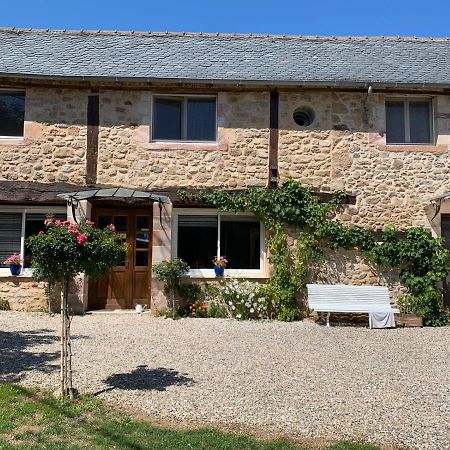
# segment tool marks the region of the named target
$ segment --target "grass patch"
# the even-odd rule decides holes
[[[83,397],[72,402],[54,399],[48,394],[19,386],[0,383],[0,450],[74,450],[87,449],[98,450],[107,449],[144,450],[186,450],[309,450],[284,440],[266,441],[250,437],[206,429],[184,431],[161,428],[145,422],[134,420],[122,412],[114,410],[97,399]],[[326,448],[328,450],[378,450],[378,447],[342,442]]]

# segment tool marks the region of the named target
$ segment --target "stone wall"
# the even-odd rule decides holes
[[[450,140],[450,96],[436,96],[433,100],[437,144],[433,146],[409,146],[385,145],[385,94],[380,94],[321,92],[304,93],[281,93],[280,98],[280,141],[279,152],[280,174],[282,180],[291,177],[322,191],[343,190],[356,196],[356,205],[349,206],[338,218],[344,222],[379,229],[390,223],[402,228],[417,225],[430,226],[427,215],[430,196],[450,190],[448,175],[450,171],[449,144]],[[291,116],[297,107],[306,105],[315,110],[315,121],[309,128],[298,127]]]
[[[391,223],[403,229],[412,225],[431,226],[439,234],[439,216],[430,224],[433,213],[428,197],[450,190],[450,157],[450,96],[433,96],[436,146],[397,146],[385,145],[385,95],[375,92],[369,96],[365,93],[312,91],[280,92],[279,174],[282,181],[290,177],[321,191],[343,190],[356,196],[356,204],[345,207],[338,217],[344,223],[379,229]],[[132,90],[101,90],[98,162],[98,183],[145,189],[172,188],[203,188],[208,187],[241,188],[266,185],[268,170],[269,128],[269,92],[219,92],[218,97],[218,139],[216,143],[167,143],[151,141],[152,92]],[[32,88],[26,89],[26,109],[24,139],[0,140],[0,180],[20,181],[85,183],[86,159],[86,126],[88,89]],[[328,255],[328,262],[315,273],[316,280],[321,282],[363,284],[390,284],[394,297],[398,296],[398,276],[394,274],[379,275],[355,254],[340,252]],[[34,287],[31,279],[5,279],[0,282],[0,292],[14,300],[14,308],[42,304],[41,287]],[[294,122],[292,115],[298,106],[309,106],[315,111],[315,120],[310,127],[302,128]],[[74,291],[73,296],[82,309],[84,303]],[[152,289],[156,299],[160,291],[155,282]],[[159,247],[170,249],[170,239]],[[85,284],[79,284],[85,298]],[[158,297],[158,305],[163,301]]]
[[[48,310],[49,304],[49,291],[46,283],[34,281],[31,277],[22,277],[2,277],[0,284],[0,301],[8,301],[10,310],[23,311],[37,311]],[[52,289],[50,293],[50,305],[53,311],[59,303],[60,293],[57,289]]]
[[[0,139],[0,179],[14,181],[59,182],[85,183],[86,150],[86,123],[87,91],[63,89],[27,88],[26,94],[24,134],[23,139]]]
[[[268,93],[218,93],[218,143],[163,143],[151,142],[151,93],[136,91],[105,91],[100,93],[100,128],[99,151],[98,182],[148,189],[171,187],[216,187],[233,188],[253,186],[265,186],[267,181],[268,156],[269,98]]]

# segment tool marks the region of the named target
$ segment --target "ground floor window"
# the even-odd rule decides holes
[[[23,266],[25,269],[31,266],[32,257],[30,249],[26,245],[26,238],[34,234],[38,234],[40,230],[44,230],[44,221],[47,216],[51,215],[56,219],[66,220],[66,207],[58,208],[25,208],[17,207],[15,208],[6,208],[0,209],[0,272],[6,273],[10,271],[3,263],[12,253],[19,253],[23,261]]]
[[[254,216],[243,214],[225,214],[210,210],[191,210],[179,209],[174,212],[173,256],[181,258],[191,266],[191,275],[212,276],[213,272],[212,260],[216,256],[225,256],[228,260],[227,270],[229,274],[257,273],[263,270],[264,241],[262,224]]]

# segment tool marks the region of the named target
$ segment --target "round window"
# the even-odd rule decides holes
[[[314,112],[311,108],[307,107],[300,107],[295,110],[293,114],[293,118],[297,125],[304,127],[310,126],[313,123],[314,119]]]

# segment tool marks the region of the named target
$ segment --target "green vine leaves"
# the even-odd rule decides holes
[[[400,272],[400,280],[409,292],[409,304],[415,305],[415,313],[422,316],[426,325],[444,325],[448,323],[448,311],[442,306],[442,283],[449,270],[449,254],[441,238],[434,239],[429,230],[421,227],[413,227],[408,229],[404,238],[400,238],[395,226],[387,226],[380,241],[376,239],[373,231],[357,226],[346,226],[336,220],[336,214],[345,201],[346,194],[342,192],[334,193],[329,200],[323,201],[308,188],[295,180],[289,179],[280,187],[275,189],[256,188],[233,192],[220,190],[205,192],[191,196],[186,192],[180,192],[179,196],[182,201],[189,202],[192,197],[195,201],[211,205],[221,211],[236,212],[251,212],[263,223],[268,233],[269,260],[273,268],[273,274],[267,286],[279,320],[295,320],[301,317],[296,297],[308,278],[311,267],[324,259],[324,249],[358,249],[367,260],[382,267],[398,268]],[[294,250],[288,243],[286,227],[294,227],[298,232],[297,244]]]

